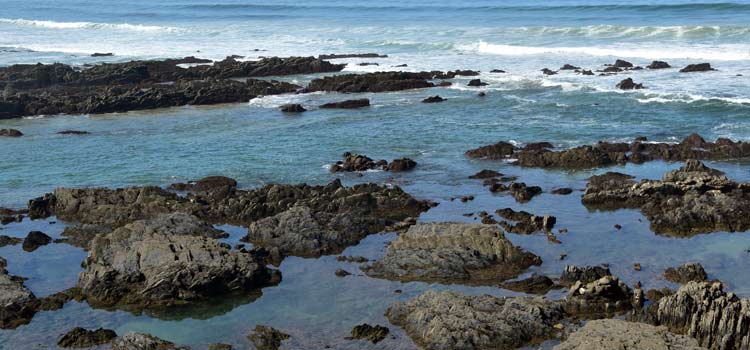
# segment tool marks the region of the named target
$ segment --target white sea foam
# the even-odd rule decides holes
[[[150,25],[146,25],[123,23],[106,23],[84,22],[62,22],[42,20],[16,19],[0,18],[0,23],[16,25],[56,29],[107,29],[133,31],[162,32],[176,32],[184,30],[182,28],[170,27]]]
[[[663,46],[650,48],[643,45],[634,46],[624,45],[617,47],[542,47],[493,44],[481,41],[473,47],[476,52],[488,54],[514,56],[533,55],[547,55],[551,54],[626,57],[653,59],[699,59],[733,61],[750,59],[750,47],[746,45],[731,44],[719,45],[698,45],[687,47],[667,47]]]

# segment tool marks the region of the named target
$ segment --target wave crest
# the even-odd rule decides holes
[[[43,28],[62,29],[100,29],[123,30],[134,31],[157,32],[175,32],[182,31],[181,28],[150,25],[146,25],[123,23],[106,23],[84,22],[62,22],[42,20],[14,19],[0,18],[0,23],[21,26],[39,27]]]

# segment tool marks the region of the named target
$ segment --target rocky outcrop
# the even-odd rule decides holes
[[[256,289],[280,281],[279,271],[267,269],[261,258],[250,252],[231,251],[229,247],[211,238],[213,228],[186,214],[159,215],[156,219],[136,221],[121,227],[109,234],[95,237],[91,244],[89,255],[84,263],[85,270],[80,274],[78,284],[89,304],[95,307],[120,307],[126,309],[138,310],[185,304],[229,292]]]
[[[333,102],[320,105],[319,108],[326,109],[353,109],[366,107],[370,106],[370,102],[368,98],[359,99],[349,100],[338,102]]]
[[[665,278],[670,281],[681,284],[685,284],[691,281],[703,282],[708,280],[708,276],[701,264],[693,262],[681,265],[677,267],[669,268],[665,270],[664,275]]]
[[[0,137],[20,137],[24,135],[22,132],[16,129],[9,129],[5,128],[7,129],[0,129]],[[0,119],[2,119],[2,111],[0,111]]]
[[[716,70],[711,67],[710,63],[701,63],[697,64],[690,64],[680,70],[681,73],[692,72],[700,72],[711,71]]]
[[[112,342],[118,335],[112,330],[100,328],[95,330],[89,330],[79,327],[75,327],[61,337],[57,345],[63,348],[85,348],[97,346]]]
[[[443,350],[463,349],[468,350],[513,349],[539,342],[552,337],[555,332],[554,327],[563,317],[563,312],[559,306],[543,299],[521,298],[503,298],[486,295],[476,296],[468,296],[453,292],[441,292],[429,291],[409,301],[393,303],[385,313],[390,322],[403,328],[416,344],[426,349]]]
[[[630,62],[623,60],[619,59],[618,58],[612,66],[614,67],[621,68],[632,68],[634,65]]]
[[[560,284],[569,287],[573,286],[576,282],[589,283],[611,275],[611,273],[608,267],[600,266],[592,266],[580,267],[571,265],[567,265],[564,270],[559,279]]]
[[[556,223],[556,217],[549,215],[539,216],[523,211],[515,211],[511,208],[497,209],[496,214],[504,219],[514,221],[515,225],[506,221],[501,221],[500,224],[506,231],[521,234],[529,234],[540,231],[546,232],[550,232]]]
[[[565,64],[558,70],[579,70],[582,68],[569,64]]]
[[[467,86],[473,87],[477,87],[489,85],[487,83],[483,82],[479,79],[471,79],[467,84]]]
[[[186,350],[189,348],[175,345],[174,343],[163,340],[148,334],[131,332],[115,340],[112,345],[113,350]]]
[[[588,207],[609,209],[624,208],[639,208],[649,220],[652,228],[656,233],[678,236],[690,236],[695,234],[719,231],[745,231],[750,229],[750,185],[731,181],[718,170],[712,169],[695,160],[689,160],[681,169],[666,173],[662,180],[643,180],[637,183],[626,175],[609,173],[591,178],[581,201]]]
[[[542,193],[541,187],[537,186],[527,186],[526,183],[520,182],[515,182],[508,185],[508,190],[515,200],[520,203],[524,203],[530,201],[534,197]]]
[[[646,68],[651,69],[662,69],[671,68],[671,67],[667,62],[661,61],[653,61],[653,62],[646,67]]]
[[[170,185],[167,189],[181,191],[206,192],[220,190],[224,190],[225,192],[229,192],[237,187],[237,181],[231,178],[220,176],[209,176],[193,182],[183,183],[178,183]]]
[[[423,103],[438,103],[446,101],[448,99],[443,98],[438,95],[434,96],[428,97],[422,100]]]
[[[34,295],[23,283],[23,279],[8,274],[3,263],[0,269],[0,329],[13,329],[21,325],[26,324],[31,320],[36,312],[38,301]]]
[[[430,80],[437,74],[434,72],[420,72],[416,73],[404,72],[377,72],[373,73],[336,75],[312,80],[305,90],[310,92],[321,91],[347,93],[382,92],[387,92],[434,87],[434,85]]]
[[[408,158],[404,158],[393,160],[390,164],[385,160],[376,161],[366,156],[347,152],[343,154],[344,160],[340,161],[330,167],[331,172],[351,172],[356,171],[358,172],[370,170],[401,171],[405,171],[413,169],[417,164],[416,162]]]
[[[286,113],[299,113],[307,111],[302,105],[298,104],[285,104],[280,107],[280,111]]]
[[[632,78],[626,78],[616,85],[616,88],[623,90],[629,90],[642,89],[644,88],[643,84],[639,83],[635,83]]]
[[[371,265],[363,268],[368,276],[405,281],[430,281],[493,285],[503,280],[515,277],[528,267],[541,264],[540,258],[513,245],[498,228],[490,225],[459,223],[426,223],[413,226],[389,245],[385,256]]]
[[[355,326],[352,330],[350,339],[365,340],[369,340],[372,344],[376,344],[386,338],[389,333],[389,329],[386,327],[378,325],[372,326],[368,324],[360,324],[362,325]]]
[[[257,325],[252,333],[247,337],[255,346],[259,350],[278,350],[282,342],[283,341],[290,338],[291,336],[269,326]]]
[[[569,335],[565,341],[553,348],[555,350],[615,350],[628,349],[651,350],[707,350],[700,347],[695,339],[669,332],[665,327],[657,327],[647,324],[631,322],[615,319],[588,321],[586,325]]]
[[[473,175],[469,176],[470,179],[488,179],[503,176],[502,174],[496,171],[492,170],[485,169],[480,171]]]
[[[631,309],[633,302],[633,293],[630,288],[616,277],[608,275],[587,283],[583,281],[577,281],[570,287],[570,291],[562,306],[566,313],[571,315],[606,316],[610,316]]]
[[[641,163],[652,160],[683,161],[690,159],[724,160],[750,157],[750,142],[736,142],[723,138],[718,139],[714,142],[709,142],[696,134],[692,134],[679,143],[675,144],[659,143],[649,143],[637,138],[633,143],[616,143],[600,142],[592,146],[586,145],[558,151],[550,150],[551,147],[541,148],[518,148],[507,142],[503,142],[467,151],[466,155],[471,158],[480,158],[496,160],[509,159],[516,159],[515,164],[528,167],[559,168],[580,169],[607,166],[630,162],[635,163]]]
[[[737,350],[750,348],[750,300],[737,297],[734,293],[724,292],[721,282],[689,282],[672,295],[664,297],[649,307],[648,312],[654,324],[664,326],[674,333],[682,334],[695,338],[701,346],[713,350]]]

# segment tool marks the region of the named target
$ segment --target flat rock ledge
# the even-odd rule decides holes
[[[529,267],[542,264],[541,258],[514,246],[496,226],[491,225],[460,223],[422,223],[413,226],[390,244],[384,257],[370,266],[364,267],[366,274],[374,277],[405,281],[441,281],[473,284],[496,285],[504,280],[516,277]]]
[[[85,270],[79,275],[78,285],[89,303],[95,307],[118,307],[129,310],[140,310],[185,304],[229,292],[250,290],[278,283],[281,277],[278,271],[267,268],[260,257],[251,252],[231,251],[227,245],[206,236],[206,230],[213,230],[193,216],[180,213],[162,215],[154,219],[136,221],[121,227],[109,234],[97,236],[92,242],[90,252],[84,263]]]
[[[665,327],[658,327],[642,323],[631,322],[615,319],[606,319],[604,320],[595,320],[587,322],[585,326],[569,335],[566,340],[552,349],[557,350],[618,350],[627,349],[650,350],[706,350],[706,348],[700,347],[695,339],[669,332]]]
[[[514,160],[513,163],[521,166],[528,167],[579,169],[609,166],[628,163],[642,163],[654,160],[677,161],[685,161],[690,159],[711,160],[724,160],[750,157],[750,142],[736,142],[722,137],[713,142],[708,142],[697,134],[692,134],[679,143],[675,144],[665,143],[651,143],[641,137],[630,143],[618,143],[600,142],[594,145],[586,145],[563,150],[553,150],[553,145],[545,142],[531,143],[524,147],[520,147],[504,141],[470,150],[465,152],[467,157],[495,160]]]
[[[644,180],[637,182],[627,175],[618,173],[608,173],[590,178],[582,199],[583,204],[589,208],[602,209],[639,208],[651,223],[651,227],[656,233],[680,237],[687,237],[697,234],[721,231],[740,232],[750,229],[750,184],[733,182],[726,177],[722,172],[708,167],[696,160],[689,160],[678,170],[669,172],[663,176],[662,180]]]

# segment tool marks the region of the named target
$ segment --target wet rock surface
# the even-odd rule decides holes
[[[5,263],[2,259],[3,265],[0,269],[0,329],[13,329],[29,322],[36,312],[37,299],[34,295],[23,283],[23,279],[8,274],[4,268]]]
[[[0,235],[0,247],[3,247],[11,245],[15,245],[19,244],[24,241],[23,240],[19,238],[15,237],[11,237],[6,235]]]
[[[651,227],[656,233],[677,236],[690,236],[695,234],[719,231],[744,231],[750,229],[749,211],[750,205],[750,184],[732,182],[720,171],[706,167],[702,162],[690,160],[679,170],[669,172],[660,180],[644,180],[637,182],[623,174],[609,173],[591,178],[582,199],[583,204],[588,207],[609,209],[626,208],[640,208],[651,223]]]
[[[443,98],[438,95],[434,96],[428,97],[422,100],[423,103],[437,103],[446,101],[448,99]]]
[[[416,73],[404,72],[374,72],[376,73],[356,74],[350,74],[331,76],[313,80],[309,84],[305,90],[310,92],[321,91],[347,93],[382,92],[399,91],[411,89],[418,89],[432,87],[436,86],[428,80],[432,80],[438,72],[420,72]]]
[[[701,346],[714,350],[722,349],[733,350],[746,349],[750,348],[750,300],[742,299],[731,293],[725,292],[721,283],[717,282],[689,282],[672,295],[665,296],[648,308],[648,312],[652,323],[664,326],[672,332],[689,336],[695,338]]]
[[[490,225],[459,223],[424,223],[413,226],[389,245],[385,256],[371,265],[363,268],[368,276],[405,281],[434,281],[457,282],[475,284],[496,284],[503,280],[515,277],[528,267],[541,264],[540,258],[513,245],[498,228]]]
[[[635,83],[632,78],[626,78],[616,85],[616,88],[623,90],[630,90],[643,89],[644,85],[641,83]]]
[[[521,234],[529,234],[540,231],[549,232],[552,230],[556,222],[556,217],[549,215],[539,216],[523,211],[516,211],[510,208],[506,208],[496,210],[496,214],[504,219],[513,221],[516,223],[511,223],[506,221],[502,221],[499,223],[506,231]]]
[[[353,328],[351,332],[351,339],[366,340],[370,341],[373,345],[378,343],[387,337],[389,333],[389,329],[386,327],[378,325],[372,326],[368,324],[361,324]]]
[[[77,327],[72,329],[64,335],[61,338],[58,342],[58,346],[65,348],[85,348],[97,346],[109,343],[117,337],[117,334],[111,330],[101,328],[94,330],[89,330],[79,327]]]
[[[78,285],[89,303],[96,307],[110,307],[115,306],[135,310],[185,304],[224,293],[256,289],[280,281],[279,271],[266,268],[261,259],[251,253],[233,251],[211,238],[213,228],[186,214],[168,214],[149,220],[136,221],[121,227],[109,234],[95,237],[85,264],[85,270],[80,274]]]
[[[343,155],[344,159],[331,166],[331,172],[358,172],[370,170],[401,171],[407,171],[413,169],[417,164],[416,162],[408,158],[396,159],[389,163],[385,160],[380,160],[376,161],[366,156],[347,152]]]
[[[259,350],[278,350],[283,341],[290,338],[290,336],[278,330],[268,326],[258,325],[248,337],[248,338],[255,346]]]
[[[52,242],[52,238],[44,233],[39,231],[31,231],[23,241],[22,246],[23,250],[28,252],[32,252],[40,247],[48,244]]]
[[[16,129],[0,129],[0,137],[20,137],[24,135],[22,132]],[[0,114],[0,119],[2,119],[2,114]]]
[[[663,276],[668,280],[677,283],[684,284],[692,281],[701,282],[709,280],[707,274],[703,267],[698,263],[692,262],[694,263],[688,263],[675,267],[666,269]]]
[[[186,350],[189,348],[175,345],[174,343],[163,340],[148,334],[130,332],[120,338],[115,339],[112,346],[112,350],[175,350],[179,349]]]
[[[698,64],[690,64],[680,70],[681,73],[694,72],[703,72],[716,70],[711,67],[710,63],[700,63]]]
[[[671,333],[664,327],[656,327],[651,325],[614,319],[596,320],[587,322],[585,326],[574,332],[563,342],[552,349],[557,350],[615,350],[628,349],[651,350],[697,350],[706,349],[699,346],[696,340],[688,337]]]
[[[370,106],[370,100],[365,98],[363,99],[346,100],[339,102],[333,102],[320,105],[320,108],[327,109],[353,109],[366,107]]]
[[[285,104],[280,107],[280,111],[287,113],[299,113],[307,111],[302,105],[298,104]]]
[[[531,294],[536,294],[543,295],[551,290],[556,288],[556,285],[553,280],[546,276],[534,273],[531,277],[516,281],[508,281],[501,284],[500,287],[509,290]]]
[[[559,280],[562,285],[570,287],[577,282],[588,283],[595,281],[603,277],[612,275],[608,267],[600,266],[590,266],[580,267],[572,265],[567,265],[564,270]]]
[[[601,167],[629,163],[642,163],[654,160],[677,161],[683,161],[691,159],[708,160],[726,160],[750,157],[750,143],[744,142],[735,142],[725,138],[720,138],[713,142],[706,141],[700,135],[692,134],[676,144],[660,143],[649,143],[639,139],[631,143],[614,143],[600,142],[594,145],[586,145],[558,151],[547,148],[539,149],[533,148],[529,149],[519,148],[510,143],[502,141],[495,144],[481,147],[466,152],[466,157],[498,160],[515,158],[517,164],[526,167],[559,168],[574,169]]]

